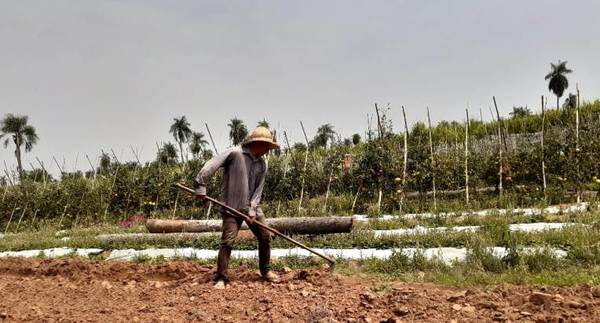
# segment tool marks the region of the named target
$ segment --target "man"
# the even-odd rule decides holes
[[[271,132],[265,127],[257,127],[242,143],[241,147],[234,147],[214,157],[206,163],[195,178],[197,199],[202,200],[206,197],[206,181],[211,176],[222,166],[224,170],[222,194],[224,203],[248,215],[252,220],[247,224],[258,240],[260,273],[265,280],[272,282],[279,282],[279,277],[270,271],[270,246],[271,236],[269,232],[253,224],[256,221],[264,223],[265,217],[259,205],[265,181],[267,166],[263,156],[271,149],[279,148],[278,144],[274,142]],[[238,232],[242,224],[242,220],[222,210],[222,233],[220,249],[218,256],[215,288],[222,289],[229,280],[227,272],[230,254]]]

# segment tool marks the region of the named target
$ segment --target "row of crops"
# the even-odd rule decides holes
[[[407,164],[404,163],[405,149],[404,131],[393,131],[390,120],[383,123],[378,132],[368,132],[364,141],[357,144],[337,142],[325,147],[285,148],[268,156],[269,172],[264,193],[264,208],[271,214],[279,216],[363,213],[373,214],[422,211],[432,208],[434,181],[437,192],[436,210],[465,207],[465,187],[468,179],[470,198],[467,208],[504,207],[571,202],[579,195],[597,191],[600,187],[600,101],[581,105],[578,126],[576,126],[576,109],[547,110],[544,116],[544,149],[541,144],[542,115],[523,115],[491,122],[470,119],[466,141],[466,122],[439,122],[430,132],[426,123],[417,123],[407,130],[406,150]],[[157,161],[145,163],[111,161],[102,165],[94,173],[64,173],[60,180],[53,180],[42,169],[28,172],[22,183],[12,184],[4,179],[0,188],[0,223],[12,221],[12,228],[34,224],[39,220],[55,219],[67,226],[79,223],[121,219],[137,213],[155,216],[202,217],[215,214],[208,207],[184,196],[171,185],[177,181],[189,184],[204,162],[201,158],[182,164],[167,164]],[[219,182],[218,175],[209,183],[209,191],[218,196]],[[546,190],[543,189],[542,161],[545,165]],[[454,191],[446,196],[443,191]],[[468,149],[466,158],[465,141]]]

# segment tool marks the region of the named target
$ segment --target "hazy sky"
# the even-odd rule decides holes
[[[430,106],[433,120],[463,119],[467,102],[476,118],[482,106],[486,120],[492,95],[496,96],[502,112],[508,113],[514,105],[528,105],[538,110],[540,94],[549,94],[544,79],[551,61],[567,60],[574,73],[570,75],[571,92],[578,81],[584,98],[600,98],[600,24],[598,20],[600,1],[458,1],[202,1],[0,0],[0,115],[7,113],[26,114],[39,133],[40,142],[25,158],[26,169],[37,155],[48,165],[53,155],[71,171],[79,154],[78,168],[88,168],[84,155],[95,158],[101,151],[113,149],[122,160],[134,159],[129,146],[142,150],[143,159],[155,158],[156,142],[172,140],[168,132],[173,117],[186,115],[195,129],[205,131],[204,122],[208,122],[220,150],[228,146],[226,123],[231,117],[239,116],[251,127],[264,117],[278,129],[287,131],[292,142],[302,139],[298,120],[303,121],[310,136],[322,123],[332,123],[344,137],[366,129],[366,113],[373,113],[373,103],[390,104],[394,125],[400,125],[400,106],[406,105],[409,121],[424,120],[426,106]],[[0,150],[0,158],[13,168],[15,164],[12,147]]]

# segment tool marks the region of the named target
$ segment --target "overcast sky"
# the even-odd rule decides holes
[[[276,1],[202,1],[0,0],[0,117],[7,113],[27,114],[41,137],[38,145],[24,158],[28,170],[36,155],[48,165],[54,156],[71,171],[78,156],[78,168],[88,168],[85,153],[94,160],[102,150],[113,149],[122,160],[134,159],[130,147],[141,151],[145,161],[156,156],[156,142],[173,140],[168,131],[172,118],[186,114],[194,129],[205,132],[204,123],[209,123],[219,150],[229,146],[227,120],[237,115],[251,127],[265,117],[276,129],[288,131],[291,141],[301,141],[300,119],[311,136],[320,124],[332,123],[343,137],[366,131],[366,114],[374,112],[373,103],[389,104],[396,127],[401,123],[400,105],[405,105],[410,122],[425,119],[425,106],[430,106],[433,120],[464,119],[464,110],[469,103],[472,115],[478,117],[480,107],[488,120],[492,94],[496,96],[502,113],[508,113],[514,105],[527,105],[537,111],[541,94],[549,95],[544,77],[553,61],[569,60],[571,92],[578,81],[584,99],[600,98],[600,22],[600,1],[506,1]],[[0,150],[0,159],[14,168],[13,146]]]

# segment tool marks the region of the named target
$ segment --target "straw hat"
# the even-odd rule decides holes
[[[242,143],[242,146],[245,146],[253,142],[263,142],[268,143],[271,149],[278,149],[279,145],[273,141],[273,137],[270,131],[265,127],[260,126],[253,130],[251,134],[246,137]]]

